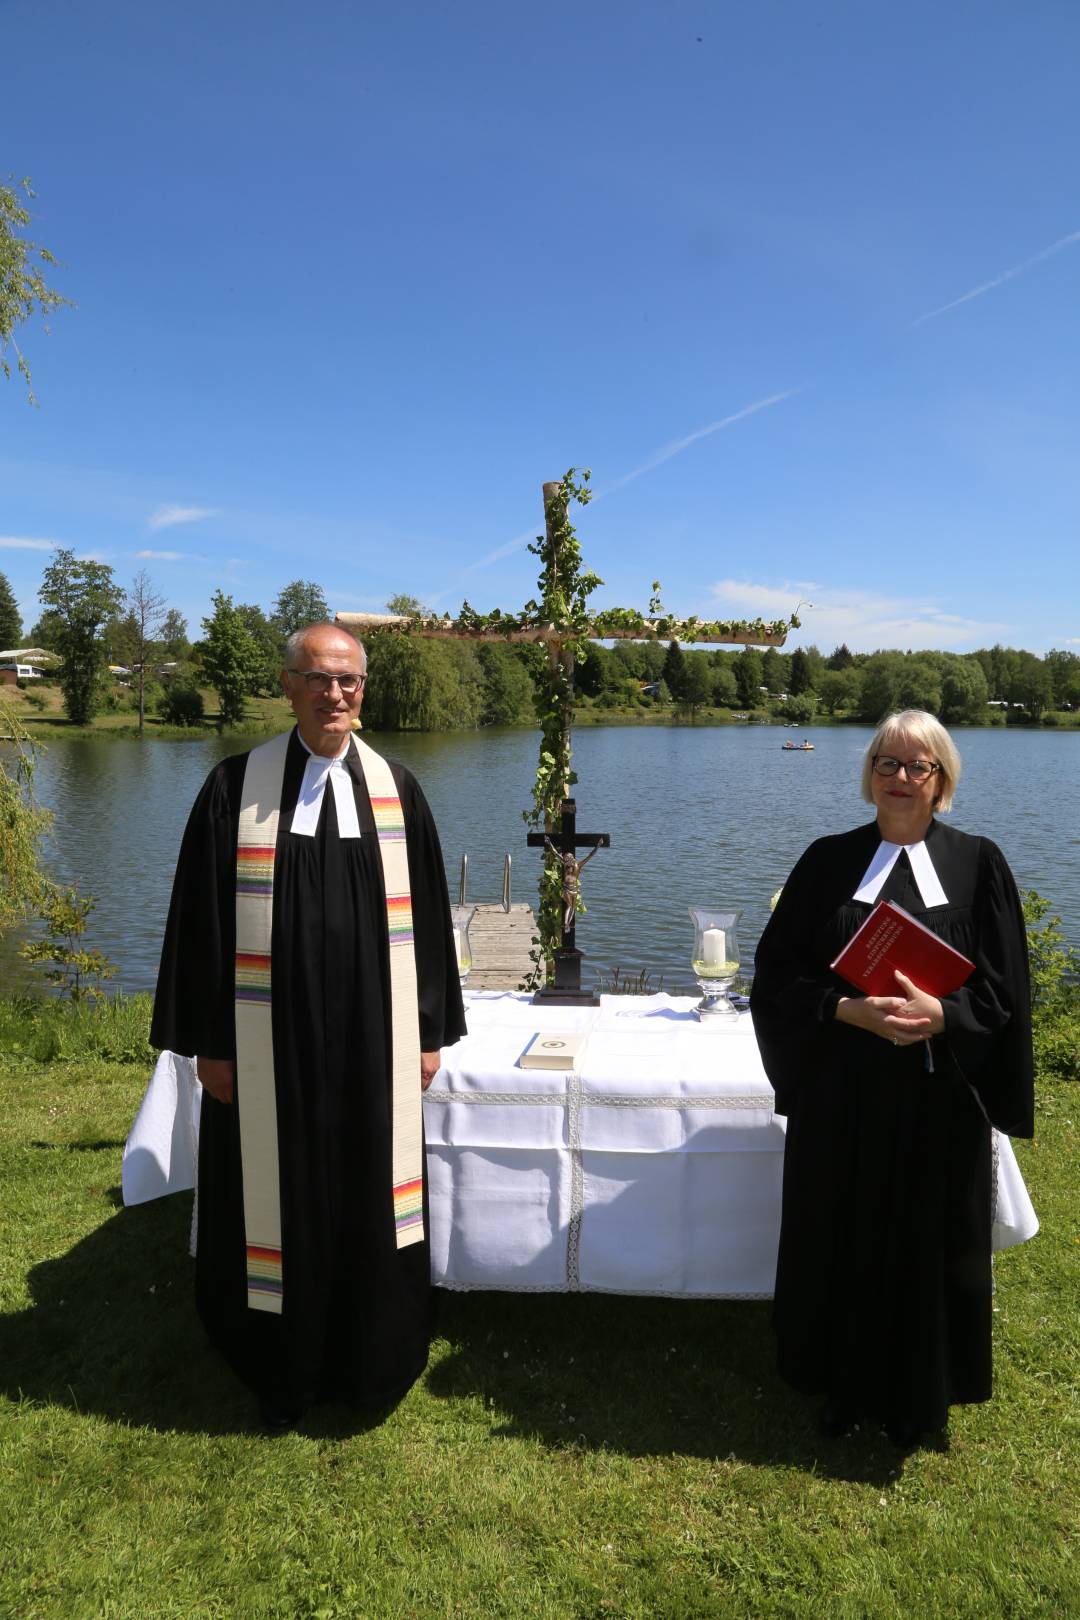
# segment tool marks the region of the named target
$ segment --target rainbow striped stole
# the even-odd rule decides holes
[[[236,915],[235,1006],[237,1058],[237,1107],[239,1113],[249,1308],[280,1315],[283,1302],[282,1235],[272,1023],[272,937],[274,866],[285,763],[290,733],[251,750],[244,776],[236,864]],[[392,1053],[392,1203],[398,1249],[423,1240],[423,1150],[418,997],[404,815],[389,764],[354,735],[353,742],[373,809],[385,891],[390,970]]]

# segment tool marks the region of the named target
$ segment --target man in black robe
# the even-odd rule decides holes
[[[880,1420],[902,1446],[945,1425],[950,1404],[987,1400],[991,1393],[993,1126],[1010,1135],[1031,1136],[1033,1128],[1033,1074],[1026,936],[1015,883],[1000,851],[992,842],[951,829],[933,817],[943,777],[926,744],[926,721],[955,761],[949,799],[960,764],[944,729],[918,713],[899,717],[916,735],[879,730],[867,795],[878,805],[879,821],[815,842],[794,867],[756,953],[751,1005],[762,1061],[776,1092],[776,1112],[787,1116],[782,1223],[774,1306],[779,1372],[795,1388],[825,1396],[824,1431],[839,1435],[859,1418]],[[886,837],[895,862],[873,899],[894,901],[976,964],[964,988],[934,1001],[917,992],[859,1000],[829,966],[871,912],[871,903],[858,897]],[[939,889],[927,902],[909,848]],[[930,753],[933,771],[918,781],[919,756]]]
[[[432,1321],[428,1241],[397,1248],[391,1192],[391,1034],[389,949],[383,876],[370,799],[349,739],[363,699],[367,655],[353,637],[333,625],[317,625],[290,637],[281,681],[298,719],[286,755],[274,870],[272,1023],[286,1291],[280,1316],[248,1308],[239,1118],[234,1102],[236,1051],[234,1000],[236,854],[246,753],[226,759],[211,772],[191,812],[177,866],[150,1033],[153,1044],[195,1058],[204,1090],[199,1147],[196,1301],[210,1339],[260,1399],[268,1428],[286,1427],[314,1400],[337,1398],[368,1408],[387,1406],[404,1394],[426,1366]],[[466,1033],[442,857],[430,809],[409,771],[390,765],[404,815],[413,916],[421,1054],[417,1086],[427,1088],[439,1066],[441,1049]],[[322,774],[321,803],[308,810],[309,835],[292,831],[299,799],[313,800],[312,782],[344,751],[336,784]],[[345,837],[338,823],[343,791],[356,807]]]

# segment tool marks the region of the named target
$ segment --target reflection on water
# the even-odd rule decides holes
[[[648,971],[667,986],[690,990],[691,904],[741,909],[743,957],[748,961],[767,916],[768,899],[813,837],[853,826],[871,813],[858,797],[858,770],[870,733],[866,728],[813,728],[814,752],[783,752],[779,727],[599,728],[580,731],[574,740],[580,829],[610,832],[613,846],[591,860],[583,879],[587,911],[577,934],[592,970]],[[202,737],[190,741],[54,739],[37,764],[38,797],[56,814],[49,860],[56,875],[98,896],[87,937],[117,963],[117,984],[130,991],[153,988],[176,854],[189,807],[211,765],[243,743]],[[957,733],[965,770],[951,821],[1001,844],[1022,887],[1038,888],[1061,914],[1071,941],[1080,945],[1080,841],[1076,808],[1080,780],[1080,734],[990,729]],[[374,745],[414,769],[437,815],[452,890],[456,890],[461,853],[470,854],[470,901],[496,901],[501,895],[503,852],[512,852],[514,900],[534,901],[539,853],[526,849],[523,816],[535,769],[536,733],[500,730],[469,733],[377,735]],[[8,949],[0,963],[6,987],[30,977]]]

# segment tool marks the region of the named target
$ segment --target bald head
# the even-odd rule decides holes
[[[363,674],[367,670],[367,655],[362,643],[350,633],[339,626],[325,622],[304,627],[291,634],[284,645],[284,666],[286,670],[301,667],[321,667],[321,659],[329,653],[360,660],[355,667]]]

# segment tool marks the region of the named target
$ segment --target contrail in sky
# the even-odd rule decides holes
[[[785,400],[803,391],[801,387],[767,396],[722,419],[706,425],[678,440],[670,442],[653,453],[639,466],[595,492],[592,499],[600,500],[681,453],[698,441]],[[512,554],[535,537],[536,529],[530,529],[467,567],[465,573],[488,566]]]
[[[699,428],[683,438],[665,445],[648,457],[642,464],[596,492],[594,499],[601,499],[676,456],[698,441],[802,392],[802,388],[795,388],[767,396],[722,419]]]
[[[1069,233],[1051,245],[991,280],[978,285],[954,300],[919,317],[910,324],[914,328],[991,291],[1026,272],[1030,268],[1057,254],[1061,249],[1080,240],[1080,229]]]

